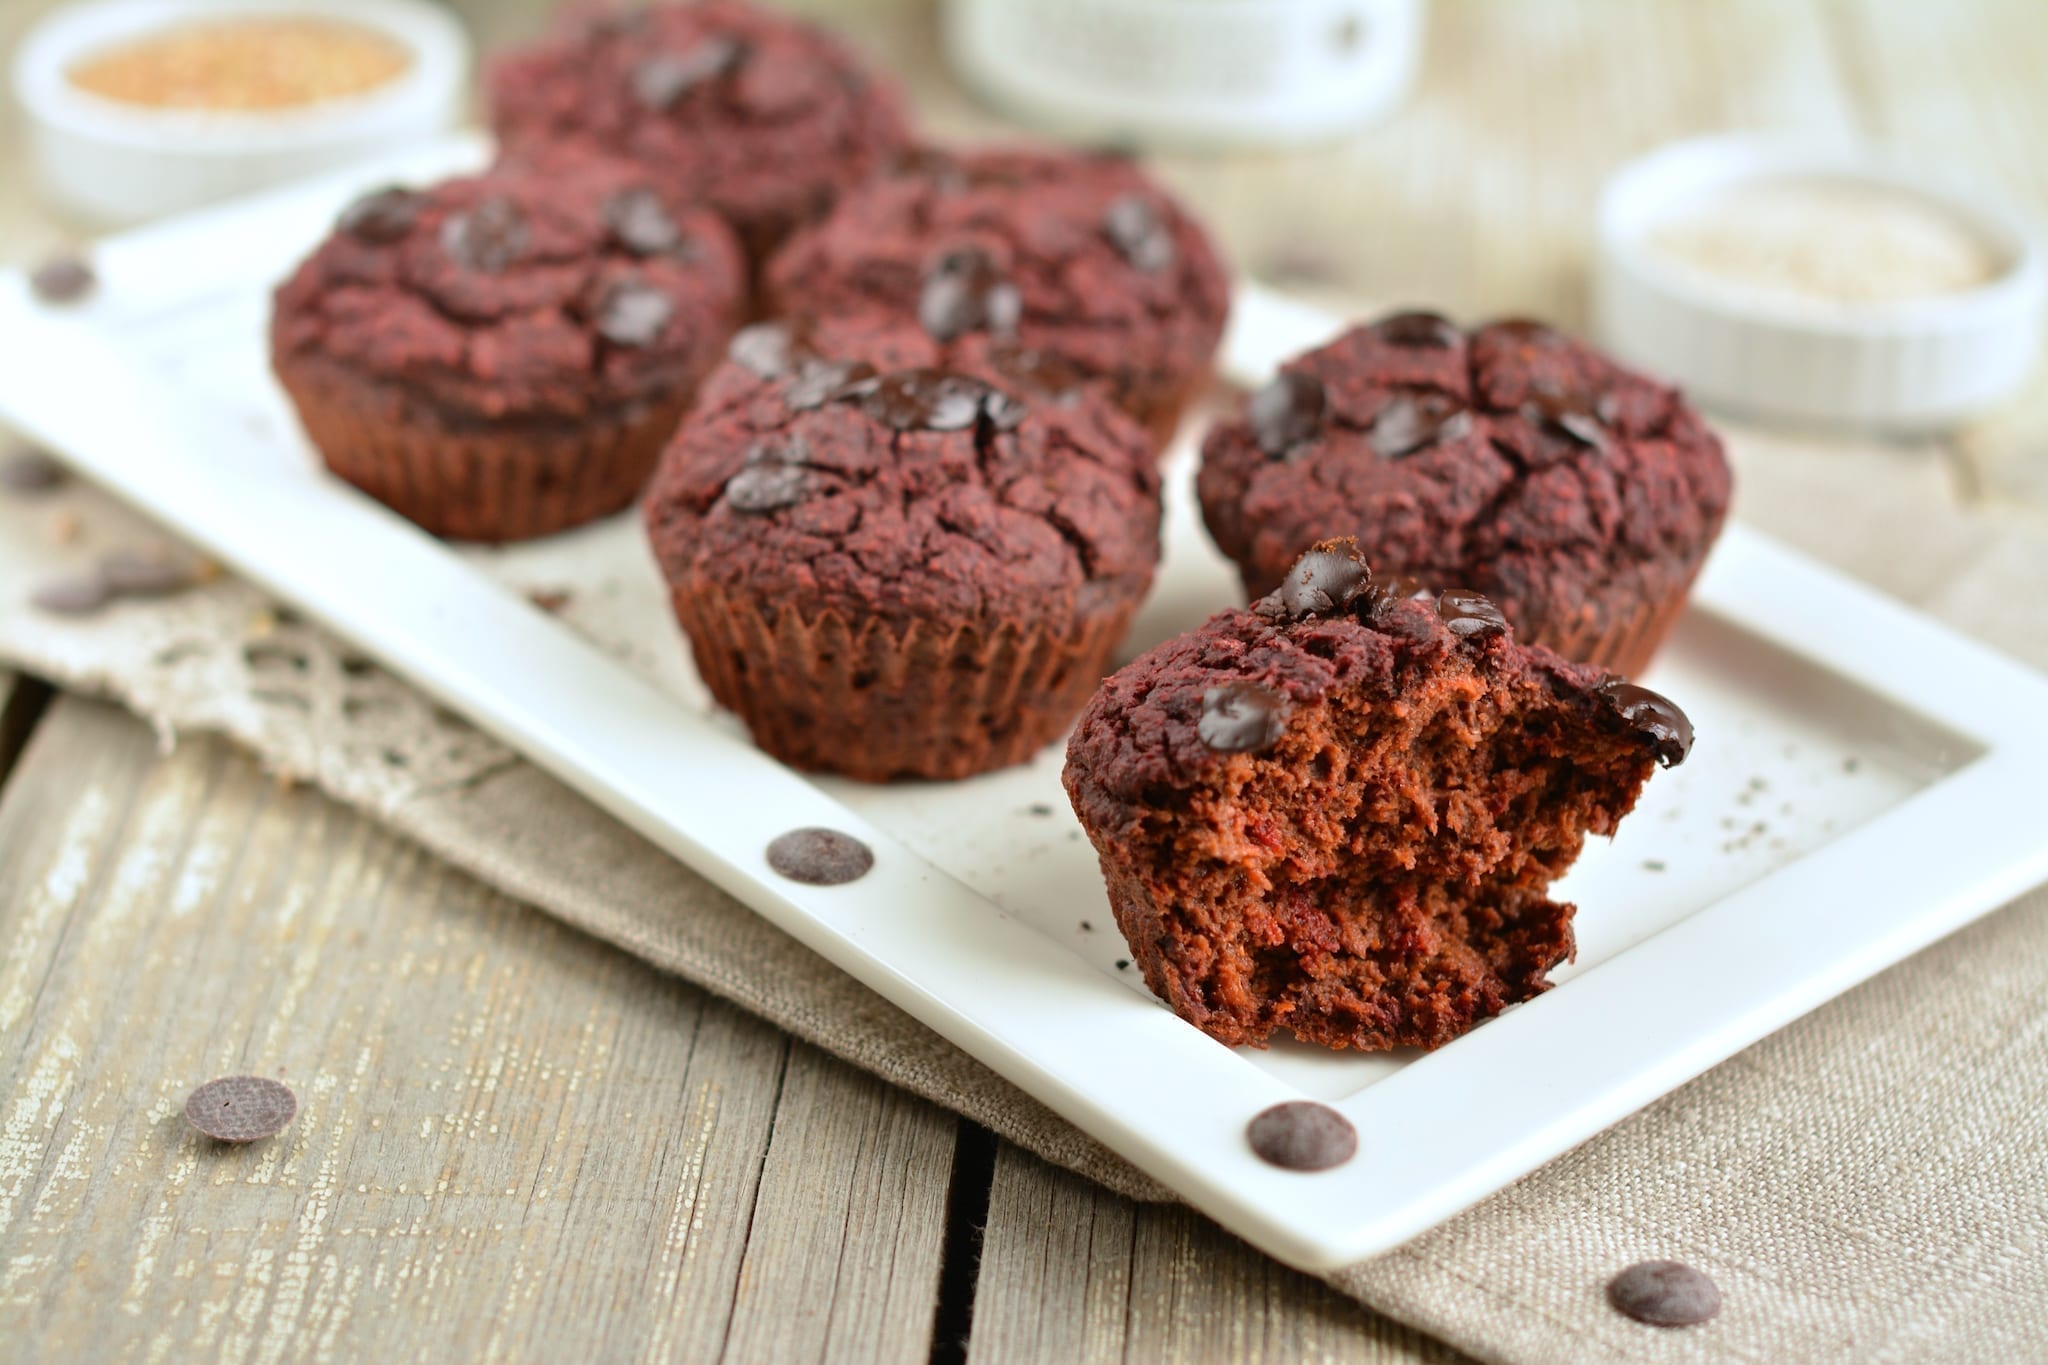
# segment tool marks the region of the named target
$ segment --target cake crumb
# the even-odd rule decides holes
[[[1131,964],[1129,959],[1118,959],[1115,964],[1116,969],[1120,971],[1127,970]]]
[[[1051,817],[1054,813],[1054,807],[1047,803],[1039,802],[1033,802],[1027,808],[1028,814],[1039,817]]]
[[[1652,872],[1662,872],[1666,870],[1666,864],[1663,860],[1655,859],[1645,859],[1642,864],[1643,868]]]

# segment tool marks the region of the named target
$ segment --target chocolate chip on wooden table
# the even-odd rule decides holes
[[[1332,1168],[1347,1162],[1356,1153],[1358,1142],[1356,1128],[1340,1113],[1326,1105],[1309,1101],[1292,1101],[1272,1106],[1253,1118],[1247,1128],[1247,1139],[1255,1154],[1270,1164],[1291,1170],[1314,1172]]]
[[[294,1118],[298,1108],[291,1088],[271,1078],[244,1075],[223,1077],[203,1084],[191,1093],[185,1104],[186,1119],[200,1132],[219,1141],[229,1143],[244,1143],[272,1137],[283,1130]]]
[[[674,313],[674,303],[664,291],[642,281],[629,279],[617,282],[607,291],[598,312],[595,325],[600,337],[617,346],[635,348],[648,346],[657,341]]]
[[[859,839],[835,830],[815,827],[794,830],[779,836],[768,845],[766,857],[771,869],[791,881],[822,886],[849,883],[866,874],[873,867],[874,859],[871,849]]]
[[[1246,419],[1254,438],[1262,450],[1272,456],[1283,456],[1294,447],[1314,439],[1321,431],[1327,409],[1327,396],[1322,383],[1311,374],[1285,370],[1254,393],[1247,404]]]
[[[26,445],[10,452],[0,463],[0,487],[14,494],[36,494],[56,490],[67,481],[68,475],[64,466],[43,451]]]
[[[1152,273],[1165,269],[1173,263],[1175,252],[1172,236],[1153,204],[1143,194],[1128,192],[1115,198],[1104,212],[1103,225],[1104,233],[1126,261],[1141,271]]]
[[[75,256],[63,255],[46,260],[34,268],[29,276],[31,291],[40,301],[51,303],[68,303],[80,300],[94,288],[98,278],[89,263]]]
[[[1224,753],[1261,752],[1274,746],[1285,731],[1287,704],[1283,695],[1261,684],[1243,681],[1207,689],[1203,695],[1202,710],[1197,729],[1199,739],[1210,749]]]
[[[492,273],[503,270],[523,254],[528,240],[528,228],[523,214],[514,202],[502,196],[495,196],[483,200],[470,210],[450,216],[442,225],[440,239],[442,249],[459,264],[471,269]]]
[[[1436,605],[1437,613],[1453,634],[1461,638],[1480,637],[1502,633],[1508,630],[1508,623],[1498,607],[1489,599],[1478,593],[1454,589],[1438,594]]]
[[[618,192],[605,201],[603,208],[604,219],[613,237],[631,253],[644,257],[674,251],[683,241],[681,230],[653,190],[645,187],[635,187]]]
[[[337,223],[339,229],[364,241],[380,244],[394,242],[405,236],[417,220],[421,201],[418,194],[405,188],[392,186],[361,196],[344,209]]]
[[[1694,1326],[1716,1316],[1723,1304],[1717,1287],[1707,1275],[1683,1263],[1670,1260],[1648,1260],[1631,1265],[1609,1282],[1607,1294],[1612,1307],[1637,1321],[1660,1327]]]

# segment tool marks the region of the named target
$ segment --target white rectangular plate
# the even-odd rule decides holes
[[[409,676],[1257,1245],[1304,1268],[1333,1268],[1383,1250],[1460,1210],[1856,982],[2048,876],[2048,830],[2036,794],[2048,755],[2048,681],[1742,528],[1728,530],[1651,682],[1683,702],[1700,734],[1690,763],[1657,777],[1616,841],[1590,848],[1561,890],[1579,903],[1579,957],[1554,990],[1431,1055],[1355,1056],[1280,1045],[1266,1052],[1226,1050],[1160,1008],[1126,969],[1093,860],[1058,787],[1058,748],[1028,766],[962,783],[870,787],[804,778],[765,758],[709,707],[686,664],[632,516],[510,552],[453,551],[322,474],[268,376],[262,336],[269,290],[359,188],[474,165],[482,147],[455,140],[390,163],[103,242],[98,296],[69,310],[37,306],[18,273],[0,279],[1,411],[98,480]],[[1188,495],[1185,449],[1171,480],[1167,558],[1133,652],[1236,599],[1233,578],[1203,536]],[[1244,1144],[1246,1119],[1272,1103],[1306,1095],[1335,1104],[1360,1130],[1360,1153],[1341,1169],[1308,1176],[1263,1166]],[[772,837],[802,824],[841,827],[875,846],[875,870],[851,886],[812,889],[775,878],[762,855]],[[1228,346],[1228,370],[1247,378],[1335,327],[1334,320],[1247,289]],[[602,572],[618,586],[612,618],[581,637],[506,586]]]

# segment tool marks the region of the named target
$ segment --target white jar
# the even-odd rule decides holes
[[[1246,144],[1299,142],[1348,132],[1393,107],[1406,94],[1420,59],[1421,0],[946,0],[942,17],[945,51],[956,74],[975,92],[1050,131],[1104,143]]]

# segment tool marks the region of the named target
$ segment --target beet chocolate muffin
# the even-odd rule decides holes
[[[1181,1016],[1224,1043],[1262,1045],[1277,1028],[1330,1048],[1439,1047],[1486,1018],[1547,988],[1546,972],[1573,955],[1572,906],[1550,901],[1546,888],[1574,862],[1587,833],[1611,834],[1657,763],[1681,762],[1691,744],[1691,725],[1667,699],[1513,639],[1499,611],[1476,593],[1411,596],[1408,585],[1380,588],[1351,540],[1318,544],[1269,596],[1156,648],[1112,676],[1086,709],[1069,744],[1065,785],[1100,857],[1115,917],[1149,986]]]
[[[870,319],[870,332],[842,321],[830,335],[769,323],[744,330],[668,450],[645,505],[653,545],[701,675],[716,699],[746,720],[761,747],[791,765],[876,781],[905,776],[956,778],[1023,761],[1059,734],[1098,683],[1149,585],[1158,555],[1159,480],[1141,431],[1114,407],[1086,391],[1052,392],[1038,373],[930,368],[919,363],[929,339],[886,319]]]
[[[323,459],[335,473],[437,535],[504,542],[550,533],[620,510],[638,495],[706,370],[717,360],[744,310],[744,264],[728,227],[709,210],[677,208],[624,164],[555,160],[442,183],[424,191],[389,189],[364,198],[345,211],[333,233],[276,292],[271,331],[272,364]]]
[[[1000,150],[964,154],[920,153],[845,196],[828,219],[800,233],[770,262],[765,287],[771,312],[805,317],[878,308],[916,319],[940,342],[976,333],[1057,357],[1106,384],[1114,399],[1164,443],[1186,402],[1205,382],[1229,309],[1225,274],[1202,228],[1127,159],[1079,153]]]
[[[1214,427],[1205,441],[1198,490],[1208,528],[1255,598],[1271,589],[1303,549],[1326,536],[1355,535],[1380,573],[1410,575],[1432,589],[1472,588],[1493,598],[1524,640],[1631,675],[1643,668],[1682,610],[1685,594],[1722,525],[1730,494],[1730,473],[1717,437],[1679,395],[1542,324],[1510,320],[1465,333],[1433,314],[1406,312],[1357,329],[1288,363],[1274,381],[1251,397],[1241,419]]]
[[[563,142],[633,159],[685,200],[707,203],[725,216],[757,260],[797,226],[821,215],[838,195],[905,147],[909,137],[896,92],[865,70],[841,42],[815,25],[734,0],[701,0],[697,3],[588,10],[566,17],[553,35],[502,55],[490,73],[491,121],[502,146],[511,150],[543,142]]]

